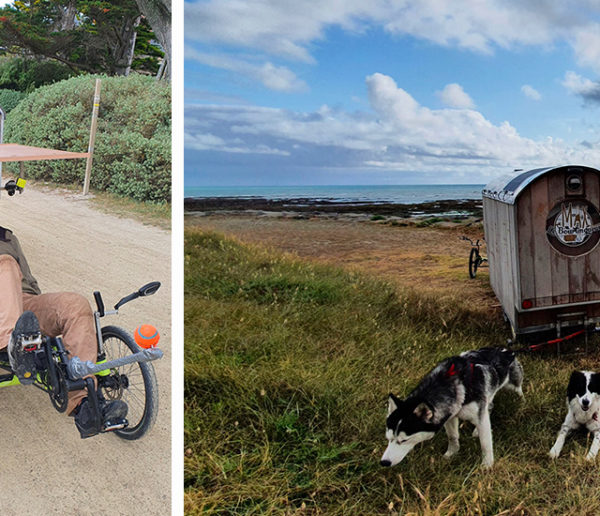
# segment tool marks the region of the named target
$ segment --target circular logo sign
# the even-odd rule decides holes
[[[550,244],[560,252],[569,255],[577,255],[585,253],[592,249],[600,239],[600,215],[594,205],[585,200],[575,200],[558,203],[549,213],[546,223],[546,231]]]

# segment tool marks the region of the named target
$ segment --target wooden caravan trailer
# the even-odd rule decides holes
[[[511,326],[514,336],[555,329],[560,338],[563,328],[571,326],[589,327],[600,322],[600,171],[589,167],[579,166],[561,166],[521,172],[495,180],[486,186],[483,192],[484,229],[489,263],[491,285],[502,306]]]

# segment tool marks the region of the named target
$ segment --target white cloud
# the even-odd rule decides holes
[[[591,81],[591,80],[583,77],[572,71],[567,71],[562,84],[569,92],[580,96],[586,100],[600,102],[600,83]]]
[[[595,21],[600,17],[600,3],[595,0],[580,0],[520,2],[516,0],[455,0],[451,2],[444,0],[374,0],[367,2],[360,0],[302,0],[211,0],[204,2],[186,2],[186,40],[258,51],[287,59],[312,62],[311,47],[313,43],[325,38],[326,30],[332,26],[342,27],[346,31],[361,32],[373,26],[378,26],[393,34],[413,36],[440,45],[462,48],[481,53],[492,53],[495,48],[513,48],[528,45],[547,46],[563,41],[570,44],[580,64],[600,70],[600,24]]]
[[[521,89],[522,93],[527,97],[533,100],[537,101],[541,100],[541,95],[536,89],[531,86],[527,84],[526,84],[521,87]]]
[[[223,44],[231,46],[256,49],[270,54],[307,62],[314,62],[307,48],[312,42],[324,38],[325,29],[331,25],[337,25],[349,30],[359,30],[358,19],[369,19],[374,6],[369,6],[361,0],[335,0],[324,2],[320,0],[259,0],[255,1],[239,0],[213,0],[199,3],[185,2],[186,22],[185,36],[188,40]]]
[[[276,91],[290,92],[297,91],[304,91],[308,88],[305,82],[297,78],[295,74],[286,67],[276,66],[269,62],[261,64],[257,64],[222,54],[214,54],[198,51],[188,46],[185,50],[185,56],[187,59],[194,60],[206,65],[235,72],[248,77],[261,83],[269,89]]]
[[[597,72],[600,72],[600,24],[596,23],[591,23],[576,30],[572,44],[579,64],[583,66],[588,66]]]
[[[214,150],[227,153],[242,154],[264,154],[288,156],[289,152],[271,148],[263,144],[259,144],[252,147],[243,145],[243,140],[236,138],[228,142],[222,138],[209,133],[202,133],[192,134],[186,131],[185,138],[185,145],[186,149],[203,151]]]
[[[406,91],[399,87],[391,77],[377,73],[366,78],[371,111],[350,113],[324,106],[314,113],[299,113],[281,109],[234,106],[202,105],[188,106],[186,116],[186,136],[190,142],[195,140],[197,149],[241,153],[271,153],[289,157],[290,162],[314,166],[327,166],[358,170],[373,169],[387,169],[391,171],[454,172],[494,175],[515,168],[531,168],[577,162],[593,166],[600,161],[600,147],[593,145],[570,146],[560,140],[550,138],[534,140],[521,136],[509,122],[494,124],[474,109],[432,109],[421,105]]]
[[[450,107],[464,109],[471,109],[476,106],[471,98],[463,89],[459,84],[453,83],[445,86],[443,90],[437,93],[442,102],[446,105]]]

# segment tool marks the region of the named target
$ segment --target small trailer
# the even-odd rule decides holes
[[[560,338],[566,328],[575,327],[589,329],[600,324],[600,213],[600,171],[586,166],[561,166],[536,169],[499,178],[486,185],[482,193],[484,225],[491,284],[509,322],[514,337],[551,330]]]

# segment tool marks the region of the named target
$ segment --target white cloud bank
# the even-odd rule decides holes
[[[334,26],[353,32],[365,31],[372,27],[381,27],[391,35],[410,36],[444,46],[461,48],[480,53],[493,53],[495,48],[509,49],[533,45],[548,48],[559,42],[566,42],[572,49],[579,64],[600,72],[600,2],[595,0],[535,1],[501,0],[455,0],[451,2],[436,0],[372,0],[368,2],[361,0],[302,0],[211,0],[203,2],[186,2],[186,39],[191,43],[197,42],[221,46],[221,50],[226,49],[255,53],[254,57],[274,56],[280,59],[310,63],[315,61],[310,51],[313,44],[325,38],[327,29]]]
[[[376,72],[366,78],[371,111],[350,113],[325,106],[313,113],[297,113],[281,109],[239,106],[198,105],[186,107],[186,148],[207,151],[276,155],[292,162],[313,167],[335,167],[358,170],[375,169],[392,171],[462,173],[483,179],[517,168],[529,168],[571,163],[596,166],[600,161],[600,147],[584,143],[572,147],[562,141],[549,138],[539,141],[522,137],[507,121],[495,126],[475,109],[432,109],[421,105],[406,91],[399,87],[391,77]]]

